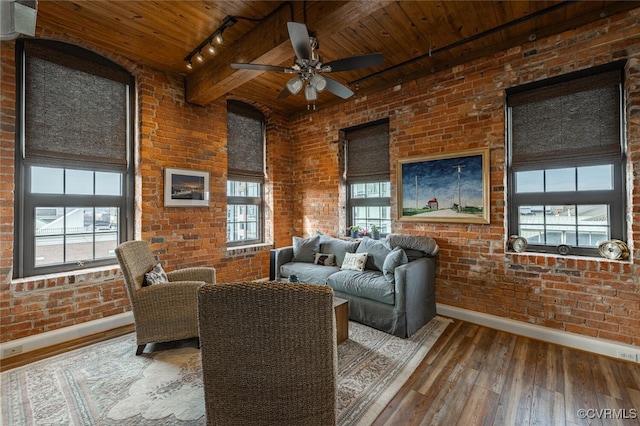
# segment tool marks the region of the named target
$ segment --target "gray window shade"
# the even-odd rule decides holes
[[[124,71],[93,63],[88,72],[78,70],[89,61],[75,55],[33,42],[25,42],[25,161],[43,163],[53,160],[57,164],[67,164],[82,167],[88,163],[102,163],[107,168],[125,170],[127,159],[127,130],[128,74]]]
[[[546,168],[590,165],[619,161],[622,155],[620,122],[621,106],[621,70],[615,70],[546,86],[510,95],[507,100],[511,111],[511,163],[514,171],[539,168],[542,162]]]
[[[259,111],[248,105],[235,101],[228,101],[228,116],[227,120],[228,134],[228,173],[231,179],[246,178],[264,180],[264,132],[263,127],[264,117]]]
[[[347,182],[385,181],[390,179],[389,146],[389,134],[388,121],[382,123],[377,123],[366,127],[345,131],[347,143]]]

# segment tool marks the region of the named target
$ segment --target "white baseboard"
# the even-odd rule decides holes
[[[16,355],[20,353],[24,353],[80,338],[123,326],[133,324],[133,315],[131,311],[75,325],[6,342],[0,344],[0,359]]]
[[[438,303],[437,308],[437,314],[465,321],[514,334],[523,336],[580,350],[616,358],[621,358],[632,362],[635,354],[635,361],[640,363],[640,347],[591,337],[522,322],[484,313]],[[626,356],[621,356],[622,352]]]

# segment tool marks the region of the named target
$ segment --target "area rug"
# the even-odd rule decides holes
[[[130,334],[96,344],[1,373],[0,406],[0,420],[3,425],[201,425],[206,425],[200,353],[193,343],[155,345],[153,352],[135,356],[135,334]],[[339,373],[338,382],[338,424],[343,425],[366,425],[372,423],[416,368],[451,321],[437,316],[408,339],[401,339],[355,322],[349,322],[349,339],[338,346]]]

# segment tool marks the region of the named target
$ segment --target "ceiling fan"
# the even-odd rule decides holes
[[[304,86],[306,99],[308,103],[308,108],[314,107],[318,92],[326,90],[344,99],[351,97],[355,93],[344,85],[333,79],[320,74],[333,72],[346,71],[379,65],[384,61],[381,53],[375,53],[345,58],[326,63],[322,63],[322,57],[317,53],[318,43],[316,37],[310,37],[305,24],[294,22],[287,22],[289,35],[296,57],[292,66],[288,67],[258,64],[232,63],[231,68],[261,71],[272,71],[295,74],[299,74],[289,80],[278,98],[284,98],[291,94],[297,94]]]

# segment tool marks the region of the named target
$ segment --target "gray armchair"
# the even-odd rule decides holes
[[[336,336],[332,289],[325,286],[271,282],[253,282],[204,285],[198,291],[198,311],[207,425],[289,425],[336,425],[336,389],[337,367]]]
[[[206,283],[215,283],[215,269],[206,267],[188,268],[167,272],[169,282],[147,286],[143,286],[144,274],[148,272],[159,262],[150,249],[147,242],[135,240],[122,243],[116,248],[115,252],[120,264],[133,312],[137,342],[136,356],[142,354],[147,343],[162,342],[198,337],[197,306],[197,289]]]

